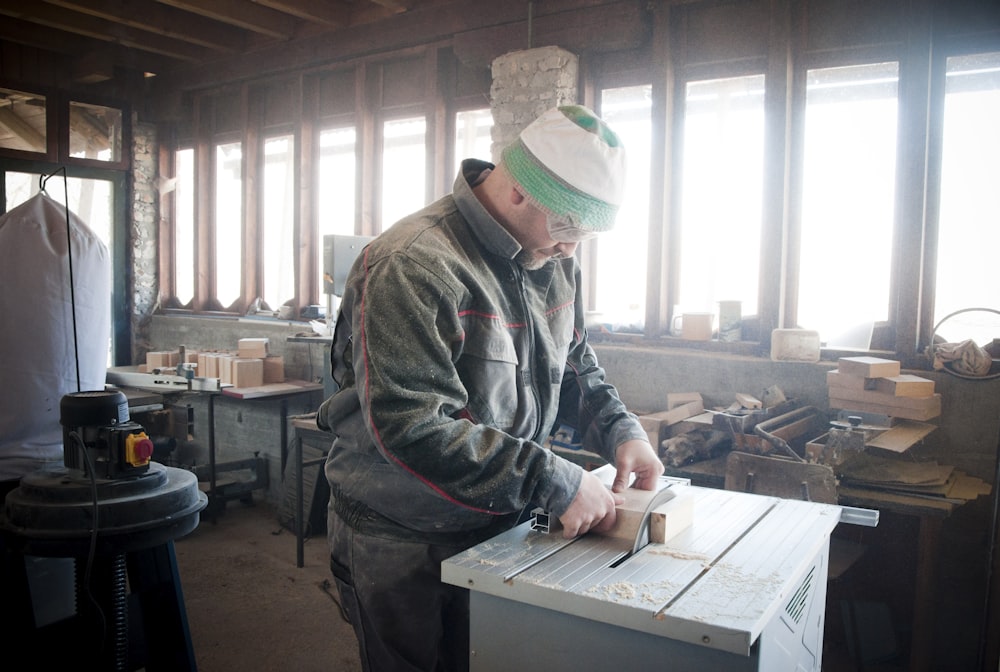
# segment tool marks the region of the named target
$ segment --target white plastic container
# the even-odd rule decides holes
[[[818,331],[801,329],[774,329],[771,336],[771,360],[778,361],[816,362],[820,360],[820,339]]]

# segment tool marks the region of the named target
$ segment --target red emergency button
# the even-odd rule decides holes
[[[125,458],[128,463],[136,467],[148,464],[153,453],[153,443],[143,431],[138,433],[130,434],[126,439],[126,451]]]

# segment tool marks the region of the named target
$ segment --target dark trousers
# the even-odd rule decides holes
[[[469,594],[467,590],[442,583],[440,579],[440,562],[465,549],[385,539],[356,532],[335,515],[330,515],[331,567],[342,602],[358,638],[362,667],[367,672],[417,671],[422,672],[461,672],[469,668]]]

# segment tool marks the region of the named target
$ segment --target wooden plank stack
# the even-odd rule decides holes
[[[830,408],[865,412],[918,421],[924,421],[941,415],[941,395],[935,392],[934,381],[911,374],[902,374],[900,362],[871,356],[842,357],[838,361],[838,368],[827,373]]]

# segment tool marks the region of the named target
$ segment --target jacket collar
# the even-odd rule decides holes
[[[476,159],[467,159],[463,161],[453,189],[453,197],[459,210],[468,223],[471,230],[488,250],[507,259],[514,259],[521,247],[514,237],[485,209],[473,192],[473,188],[487,173],[495,168],[494,164]]]

